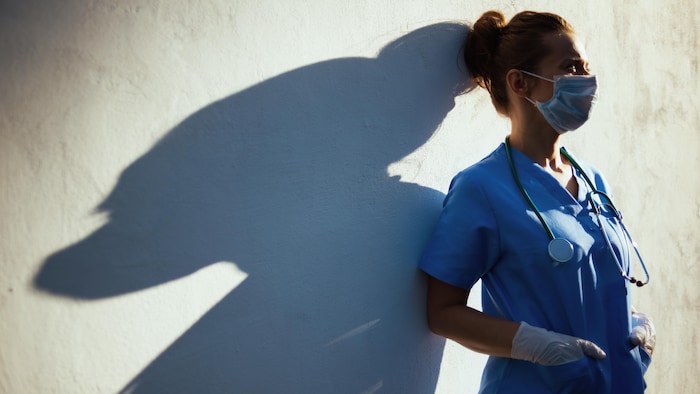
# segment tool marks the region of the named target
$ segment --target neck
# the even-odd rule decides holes
[[[543,167],[556,171],[562,169],[562,157],[559,150],[560,147],[559,142],[560,135],[550,127],[542,117],[528,116],[522,116],[526,114],[521,113],[518,116],[511,118],[512,126],[509,140],[512,147],[523,153],[536,163]]]
[[[542,167],[549,173],[573,196],[578,195],[578,186],[573,175],[573,168],[565,156],[560,153],[557,136],[553,142],[545,144],[541,142],[533,143],[531,138],[521,138],[519,134],[515,133],[507,137],[510,147],[518,150],[525,154]]]
[[[512,147],[523,153],[535,162],[543,166],[546,162],[554,160],[560,160],[561,156],[559,150],[559,143],[557,138],[547,140],[538,138],[526,137],[521,134],[515,133],[511,133],[510,138],[510,143]]]

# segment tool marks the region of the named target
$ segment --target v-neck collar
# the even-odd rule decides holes
[[[575,197],[559,183],[557,179],[545,170],[545,169],[519,150],[511,147],[511,155],[519,178],[523,186],[529,194],[532,188],[538,184],[546,189],[554,199],[556,199],[561,205],[562,209],[570,210],[572,214],[577,215],[584,209],[586,198],[587,184],[573,168],[573,175],[578,185],[578,195]],[[503,143],[501,146],[503,150],[504,157],[506,155],[505,149],[509,148]]]

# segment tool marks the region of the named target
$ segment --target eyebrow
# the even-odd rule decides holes
[[[589,63],[587,60],[582,57],[577,55],[578,56],[568,56],[562,59],[560,63],[563,63],[571,61],[577,62],[581,63],[585,65],[588,65]]]

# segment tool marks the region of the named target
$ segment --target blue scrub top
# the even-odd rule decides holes
[[[531,325],[593,341],[607,353],[605,360],[588,358],[558,366],[546,367],[526,361],[495,357],[488,359],[482,378],[480,393],[642,393],[646,387],[643,376],[650,361],[645,352],[630,343],[631,321],[629,284],[622,276],[606,244],[596,218],[585,197],[590,188],[580,174],[576,174],[579,192],[576,199],[539,165],[514,148],[510,151],[520,180],[556,237],[568,239],[574,245],[574,257],[567,263],[554,263],[547,253],[549,239],[541,223],[522,195],[512,176],[505,151],[505,144],[501,144],[493,153],[454,177],[443,205],[443,210],[433,236],[420,262],[420,268],[430,276],[457,287],[469,289],[481,278],[482,282],[482,310],[487,314],[515,322],[524,321]],[[603,213],[603,219],[613,248],[625,267],[629,264],[629,252],[615,219],[611,214]],[[608,188],[601,174],[589,165],[579,162],[598,189],[607,193]]]

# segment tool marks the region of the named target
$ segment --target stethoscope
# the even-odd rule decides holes
[[[637,247],[629,232],[623,222],[621,212],[616,208],[611,199],[606,193],[597,189],[589,177],[582,169],[576,160],[562,147],[560,152],[584,178],[590,190],[587,194],[587,198],[595,215],[609,251],[612,255],[623,278],[639,287],[646,285],[649,281],[649,274]],[[631,243],[645,275],[646,279],[642,281],[630,276],[629,269],[625,270],[614,251],[601,217],[602,207],[607,207],[613,214],[622,230],[628,250]],[[556,237],[522,184],[517,174],[511,154],[511,148],[508,135],[505,140],[506,154],[514,180],[522,194],[540,221],[550,240],[548,244],[548,254],[555,263],[565,263],[570,261],[574,254],[573,244],[568,239]],[[599,204],[595,199],[596,195],[601,200]]]

